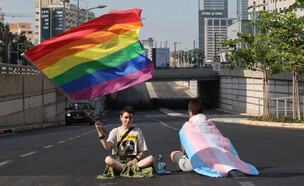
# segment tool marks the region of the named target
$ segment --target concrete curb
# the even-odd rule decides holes
[[[231,115],[223,114],[209,114],[211,115],[206,115],[207,117],[208,118],[215,122],[228,123],[240,124],[257,126],[266,127],[288,128],[293,129],[304,129],[304,124],[300,123],[287,123],[273,122],[269,122],[257,121],[247,120],[244,116],[244,114],[235,114]],[[185,118],[189,119],[189,115],[175,112],[171,110],[165,108],[161,108],[158,110],[168,115],[173,116]]]
[[[58,126],[61,124],[57,123],[46,123],[44,124],[38,124],[34,125],[22,126],[11,127],[11,128],[0,129],[0,134],[10,133],[14,132],[18,132],[23,131],[35,129],[45,128]]]
[[[300,123],[289,123],[273,122],[267,122],[257,121],[245,120],[241,120],[240,123],[250,125],[261,126],[268,127],[272,127],[287,128],[300,129],[304,129],[304,124]]]

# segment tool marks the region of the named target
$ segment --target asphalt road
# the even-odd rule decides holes
[[[183,94],[184,98],[176,97],[172,98],[166,97],[157,100],[149,100],[140,96],[143,94],[137,94],[134,99],[146,101],[135,102],[129,99],[118,99],[116,106],[127,104],[131,102],[137,103],[135,117],[133,125],[141,128],[145,136],[146,142],[149,150],[144,155],[152,155],[156,158],[158,154],[162,154],[167,165],[167,170],[172,170],[171,174],[163,175],[153,178],[132,179],[128,178],[118,178],[107,180],[96,179],[96,175],[101,174],[105,167],[104,158],[112,153],[103,149],[100,143],[94,127],[88,124],[73,124],[75,125],[32,130],[23,132],[0,135],[0,185],[126,185],[222,185],[240,185],[244,186],[263,185],[303,185],[304,177],[304,163],[303,159],[304,151],[304,130],[268,128],[224,123],[215,123],[223,134],[230,139],[242,160],[255,166],[260,171],[260,176],[254,176],[235,178],[231,177],[221,178],[211,178],[191,172],[187,173],[179,172],[169,158],[169,154],[174,150],[179,150],[180,144],[177,133],[185,121],[185,118],[169,116],[155,108],[158,104],[169,107],[176,112],[185,112],[185,106],[190,98]],[[105,117],[100,120],[108,131],[120,125],[118,110],[113,110]],[[130,98],[127,93],[134,95],[139,89],[145,89],[143,84],[120,94]],[[167,90],[171,94],[180,94],[171,87]],[[156,84],[154,89],[167,89],[164,86]],[[163,91],[161,95],[165,95],[167,91]],[[211,114],[214,110],[207,110]]]

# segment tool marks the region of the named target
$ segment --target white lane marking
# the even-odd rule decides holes
[[[151,116],[145,115],[147,117],[153,120],[159,121],[162,125],[166,127],[174,130],[178,130],[178,131],[181,129],[173,127],[168,125],[162,121],[154,118],[149,117]]]
[[[251,182],[238,182],[243,186],[256,186]]]
[[[171,109],[163,108],[159,108],[158,110],[168,115],[173,116],[177,116],[185,118],[189,118],[189,115],[175,112],[170,110]]]
[[[150,96],[151,99],[155,98],[159,98],[158,97],[153,86],[151,82],[145,82],[146,86],[147,86],[148,92]]]
[[[168,125],[165,123],[161,121],[160,122],[163,126],[176,130],[180,131],[179,130],[181,129],[173,127]]]
[[[73,137],[72,137],[67,140],[73,140],[75,138]]]
[[[5,165],[13,161],[11,160],[6,160],[8,161],[0,162],[0,167]]]
[[[44,148],[45,149],[53,147],[55,145],[49,145],[42,148]]]
[[[78,138],[82,136],[78,135],[75,137]]]
[[[12,135],[16,135],[17,133],[12,132],[12,133],[5,134],[1,134],[0,137],[8,136]]]
[[[60,144],[61,143],[65,143],[67,141],[59,141],[58,143]]]
[[[96,130],[93,130],[89,131],[85,133],[81,134],[84,136],[91,133],[96,132]]]
[[[37,151],[34,151],[30,152],[26,154],[20,155],[20,157],[24,157],[32,155],[36,153],[37,153]]]

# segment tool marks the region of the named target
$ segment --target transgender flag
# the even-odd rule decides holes
[[[154,71],[153,64],[145,55],[145,50],[139,39],[139,31],[142,24],[140,15],[142,10],[137,9],[115,12],[104,15],[52,38],[27,51],[23,54],[28,60],[57,85],[73,100],[94,98],[115,92],[145,81],[151,78]]]
[[[229,171],[234,170],[238,170],[244,173],[251,175],[259,175],[258,170],[253,166],[241,160],[238,155],[237,152],[231,143],[229,139],[224,137],[217,128],[212,121],[206,119],[205,115],[201,114],[198,114],[190,118],[189,122],[185,123],[179,133],[181,142],[189,159],[194,170],[195,171],[200,174],[212,177],[226,177]]]

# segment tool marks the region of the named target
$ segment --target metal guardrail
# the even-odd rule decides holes
[[[0,74],[40,74],[40,73],[36,68],[32,66],[16,65],[12,64],[8,64],[0,63]]]
[[[292,97],[281,97],[277,98],[271,98],[270,101],[270,114],[272,114],[272,113],[277,117],[278,117],[284,113],[284,115],[285,117],[293,115],[293,104]],[[291,111],[291,115],[290,114]]]
[[[277,117],[281,116],[288,117],[292,117],[293,115],[293,97],[280,97],[278,98],[270,98],[270,105],[269,112],[270,110],[270,115],[274,115]],[[262,100],[258,100],[258,113],[259,117],[261,116],[260,109]],[[304,96],[303,98],[303,103],[302,101],[303,108],[302,113],[304,118]],[[296,110],[295,111],[296,113]]]

